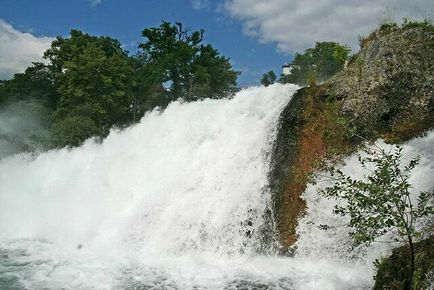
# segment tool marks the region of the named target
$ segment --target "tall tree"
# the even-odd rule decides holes
[[[218,51],[210,45],[202,45],[204,30],[190,32],[180,23],[173,24],[163,21],[159,27],[155,28],[148,28],[142,31],[142,36],[148,40],[138,46],[141,48],[141,55],[145,62],[158,68],[150,76],[159,83],[164,84],[168,89],[166,93],[167,102],[180,98],[187,100],[192,100],[203,97],[222,97],[234,91],[238,72],[233,70],[228,58],[219,55]]]
[[[59,98],[54,82],[53,76],[48,66],[42,63],[35,62],[33,65],[27,68],[24,73],[17,73],[11,80],[2,81],[2,85],[0,85],[0,106],[19,101],[36,101],[46,106],[51,109],[55,107]]]
[[[69,37],[57,37],[44,55],[49,64],[35,63],[22,74],[16,74],[12,80],[0,82],[0,106],[19,101],[35,100],[48,109],[51,138],[47,141],[53,146],[79,145],[86,139],[93,136],[105,137],[112,126],[123,126],[139,120],[144,113],[157,107],[164,107],[170,102],[179,98],[189,101],[206,97],[216,98],[226,96],[235,90],[238,73],[233,70],[228,58],[223,57],[210,45],[202,45],[204,30],[189,32],[179,22],[174,25],[164,21],[159,27],[145,29],[142,34],[148,40],[140,45],[140,51],[132,57],[121,46],[120,42],[112,38],[93,36],[78,30],[72,30]]]
[[[261,84],[265,86],[268,86],[272,84],[276,81],[276,74],[272,70],[264,74],[263,75],[261,80]]]
[[[302,54],[296,53],[295,57],[291,65],[291,71],[289,75],[282,75],[280,81],[284,83],[293,83],[301,85],[305,85],[308,83],[308,79],[313,77],[319,81],[324,81],[342,69],[351,52],[350,48],[335,42],[317,42],[314,48],[310,48],[304,51]]]
[[[71,30],[71,38],[58,37],[52,44],[51,48],[45,52],[45,57],[51,61],[51,69],[55,77],[60,99],[53,116],[53,142],[59,146],[70,145],[77,145],[91,136],[105,136],[113,125],[123,125],[131,119],[130,105],[131,101],[129,91],[131,77],[134,71],[132,64],[126,52],[121,48],[121,44],[116,40],[106,37],[91,36],[76,30]]]

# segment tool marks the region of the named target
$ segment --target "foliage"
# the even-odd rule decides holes
[[[388,20],[383,20],[381,24],[380,23],[379,31],[383,31],[388,32],[396,28],[398,28],[398,24],[395,22],[391,20],[387,19]]]
[[[427,19],[422,20],[424,21],[413,21],[407,18],[403,18],[402,27],[405,28],[421,28],[426,31],[434,31],[434,27],[432,21],[433,20]]]
[[[373,242],[379,237],[387,233],[393,233],[395,241],[402,241],[409,247],[411,267],[408,280],[410,286],[413,277],[415,260],[413,244],[414,240],[420,237],[421,233],[416,227],[417,221],[434,213],[432,203],[434,199],[434,192],[419,192],[417,205],[410,194],[411,185],[409,181],[411,172],[419,162],[419,158],[415,158],[405,165],[401,165],[402,149],[398,147],[390,154],[383,149],[364,149],[369,156],[363,157],[359,154],[359,161],[363,168],[371,172],[364,180],[356,180],[346,175],[340,170],[333,167],[329,168],[331,176],[335,181],[334,185],[321,190],[320,194],[328,198],[340,199],[345,201],[345,205],[336,205],[334,213],[350,217],[349,225],[353,230],[349,233],[356,245]]]
[[[175,25],[163,21],[159,27],[155,28],[148,28],[142,31],[142,36],[148,40],[140,44],[141,52],[140,56],[144,61],[157,69],[148,75],[152,78],[159,84],[163,83],[169,85],[169,90],[164,94],[168,102],[181,98],[189,101],[205,97],[217,98],[225,96],[235,90],[236,80],[239,72],[233,71],[229,59],[219,55],[218,51],[210,45],[202,45],[204,30],[194,31],[190,33],[186,28],[185,30],[180,22]]]
[[[26,69],[24,73],[15,74],[11,80],[2,81],[0,88],[0,106],[5,106],[15,102],[24,101],[35,100],[50,108],[55,107],[59,97],[53,82],[53,76],[49,68],[44,63],[34,63]]]
[[[75,115],[71,114],[71,115],[61,119],[54,123],[52,129],[53,133],[50,140],[49,139],[50,143],[57,147],[72,146],[77,146],[82,145],[83,141],[93,136],[100,136],[104,134],[92,118],[82,115]]]
[[[107,57],[110,57],[121,52],[125,52],[121,49],[121,45],[119,41],[109,37],[102,37],[92,36],[86,33],[84,33],[78,30],[71,30],[70,34],[70,38],[65,38],[58,36],[52,43],[50,48],[44,52],[44,58],[50,61],[50,66],[53,71],[58,74],[62,74],[65,68],[65,63],[73,61],[73,58],[80,54],[83,54],[90,44],[97,46]]]
[[[127,54],[122,48],[118,41],[107,37],[97,37],[73,30],[70,38],[66,39],[59,37],[53,42],[51,48],[44,54],[51,62],[51,69],[56,77],[57,91],[61,97],[53,114],[53,140],[62,140],[66,142],[56,142],[57,145],[77,145],[92,136],[105,136],[113,125],[122,125],[128,122],[130,118],[130,103],[128,90],[133,70]],[[76,134],[78,124],[77,120],[85,120],[79,126],[80,134]],[[86,131],[85,125],[89,126]]]
[[[274,71],[270,70],[270,71],[264,74],[263,75],[261,79],[261,84],[266,87],[274,83],[275,82],[277,77]]]
[[[140,51],[135,55],[128,55],[118,40],[103,36],[93,36],[78,30],[72,30],[69,38],[58,37],[52,42],[51,47],[43,54],[49,64],[35,63],[23,73],[17,74],[10,80],[0,82],[0,107],[21,101],[37,101],[45,106],[48,111],[51,137],[47,138],[49,145],[56,147],[69,145],[76,146],[91,136],[105,137],[113,126],[122,127],[138,121],[144,113],[157,107],[165,107],[170,102],[179,98],[190,101],[207,97],[218,98],[227,96],[235,91],[236,80],[239,73],[233,70],[228,58],[220,55],[218,51],[209,44],[202,44],[204,30],[189,33],[179,22],[174,25],[163,21],[159,27],[145,29],[142,34],[148,41],[139,45]]]
[[[239,72],[233,70],[228,58],[221,56],[218,51],[208,44],[209,45],[201,46],[200,50],[193,63],[194,70],[193,71],[193,76],[192,89],[189,95],[189,100],[206,97],[215,98],[220,98],[229,96],[236,91],[236,82]]]
[[[384,35],[388,34],[397,29],[412,29],[417,28],[421,29],[426,32],[434,32],[434,27],[431,19],[424,19],[423,21],[411,20],[408,18],[403,18],[400,24],[388,19],[382,21],[379,26],[376,30],[366,37],[358,36],[358,40],[360,48],[364,48],[371,41],[376,38],[378,34],[380,35]]]
[[[131,122],[137,122],[143,116],[146,111],[150,111],[158,107],[160,108],[164,108],[172,101],[168,96],[168,90],[164,87],[164,83],[159,76],[162,69],[157,63],[145,59],[141,53],[130,57],[129,60],[133,68],[133,72],[129,79],[128,86],[129,84],[128,91],[130,103],[130,110],[132,118]]]
[[[343,68],[346,61],[350,55],[351,49],[348,47],[335,42],[317,42],[314,48],[310,48],[306,50],[302,54],[296,53],[295,57],[291,65],[291,70],[290,74],[281,77],[280,82],[285,83],[293,83],[305,86],[309,77],[313,73],[318,81],[323,81],[327,79]]]

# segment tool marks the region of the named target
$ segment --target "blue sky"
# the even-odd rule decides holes
[[[233,65],[236,69],[242,71],[239,81],[240,85],[257,84],[263,73],[272,69],[280,73],[282,63],[289,58],[289,54],[278,53],[274,43],[261,44],[255,39],[243,33],[241,23],[231,18],[219,8],[219,3],[207,2],[193,2],[189,0],[151,0],[145,1],[141,0],[127,1],[103,0],[96,4],[86,0],[68,1],[64,0],[48,1],[1,0],[0,18],[21,32],[28,32],[37,37],[47,36],[52,37],[59,35],[67,36],[70,29],[79,29],[94,35],[108,35],[121,41],[125,48],[131,52],[135,52],[137,48],[137,42],[142,40],[140,36],[142,30],[147,27],[156,26],[163,20],[175,22],[177,21],[194,30],[205,28],[205,41],[210,43],[225,56],[230,58]]]
[[[355,53],[358,49],[357,37],[373,31],[381,22],[393,20],[399,22],[404,16],[413,19],[434,19],[434,1],[429,0],[272,0],[75,0],[0,0],[0,79],[9,77],[14,73],[22,71],[33,61],[40,61],[41,55],[56,35],[67,36],[71,29],[79,29],[90,34],[111,36],[121,41],[125,48],[134,53],[140,38],[141,31],[145,28],[158,26],[162,20],[182,22],[185,26],[193,30],[205,29],[205,41],[212,44],[223,55],[230,58],[235,69],[243,71],[238,83],[243,86],[258,84],[262,74],[272,69],[280,75],[282,63],[291,60],[295,52],[300,52],[309,47],[313,47],[316,41],[336,41],[350,46]]]

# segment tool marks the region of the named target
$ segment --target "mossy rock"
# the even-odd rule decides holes
[[[426,60],[434,58],[434,27],[428,23],[409,23],[401,27],[394,25],[385,26],[370,35],[364,42],[361,51],[351,59],[346,69],[321,85],[317,85],[312,82],[310,86],[298,90],[281,114],[277,138],[274,145],[269,181],[274,204],[273,213],[283,253],[289,253],[291,245],[297,240],[296,230],[298,219],[304,214],[306,203],[301,197],[312,173],[320,167],[321,162],[328,159],[339,159],[357,150],[357,145],[367,140],[372,141],[382,138],[391,143],[400,143],[422,135],[434,126],[434,63]]]
[[[336,156],[344,156],[354,151],[357,142],[354,142],[348,120],[340,114],[341,102],[327,93],[328,89],[327,85],[315,86],[304,88],[297,91],[280,116],[279,129],[273,150],[271,168],[269,175],[270,186],[273,198],[273,205],[276,224],[283,253],[290,254],[292,244],[297,240],[296,229],[298,219],[304,212],[306,205],[301,196],[305,189],[311,175],[321,165],[321,161],[327,157]]]
[[[415,272],[413,278],[413,288],[408,285],[408,274],[410,269],[409,256],[409,251],[408,247],[400,247],[393,250],[392,255],[382,260],[377,266],[377,273],[375,277],[375,284],[374,289],[382,290],[387,289],[413,289],[418,290],[431,289],[434,285],[434,235],[420,242],[415,244]]]

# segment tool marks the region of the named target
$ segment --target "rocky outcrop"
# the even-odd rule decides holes
[[[298,218],[305,208],[305,202],[300,195],[304,189],[304,187],[300,189],[299,182],[296,176],[297,172],[296,164],[297,158],[301,155],[299,151],[300,147],[300,136],[302,133],[302,129],[306,121],[302,112],[306,106],[305,90],[302,89],[297,92],[281,114],[279,132],[274,147],[273,158],[272,165],[273,169],[270,173],[271,188],[273,193],[273,200],[276,224],[280,237],[280,241],[284,251],[296,241],[296,227]]]
[[[319,86],[312,85],[297,92],[280,116],[280,127],[273,153],[272,168],[269,178],[274,201],[274,211],[276,224],[283,253],[287,253],[291,246],[296,240],[296,228],[298,219],[305,209],[305,204],[301,197],[311,174],[325,159],[338,158],[354,151],[359,143],[366,139],[373,140],[383,138],[392,143],[405,141],[422,134],[434,126],[434,27],[428,23],[414,24],[401,27],[393,26],[383,27],[361,41],[362,46],[360,52],[355,55],[348,64],[347,68],[327,82]]]
[[[288,253],[292,244],[297,240],[296,233],[297,220],[304,211],[306,205],[301,196],[305,189],[311,173],[317,168],[323,159],[330,158],[338,153],[344,155],[352,152],[356,144],[351,136],[346,118],[338,115],[343,102],[329,99],[326,86],[303,88],[297,92],[281,114],[279,131],[274,147],[272,162],[272,169],[269,176],[270,184],[273,197],[276,226],[280,235],[280,241],[282,248],[282,253]]]
[[[359,53],[352,58],[346,69],[334,77],[330,82],[333,94],[338,98],[344,99],[342,110],[361,135],[375,138],[380,134],[393,135],[398,139],[393,141],[410,139],[434,124],[434,27],[427,23],[399,26],[391,25],[385,25],[365,39],[361,39],[362,48]]]
[[[409,262],[408,264],[409,250],[407,247],[401,247],[394,249],[391,255],[377,264],[377,273],[375,277],[375,284],[374,289],[413,289],[417,290],[430,289],[434,286],[434,235],[415,244],[415,272],[412,285],[408,285]]]

